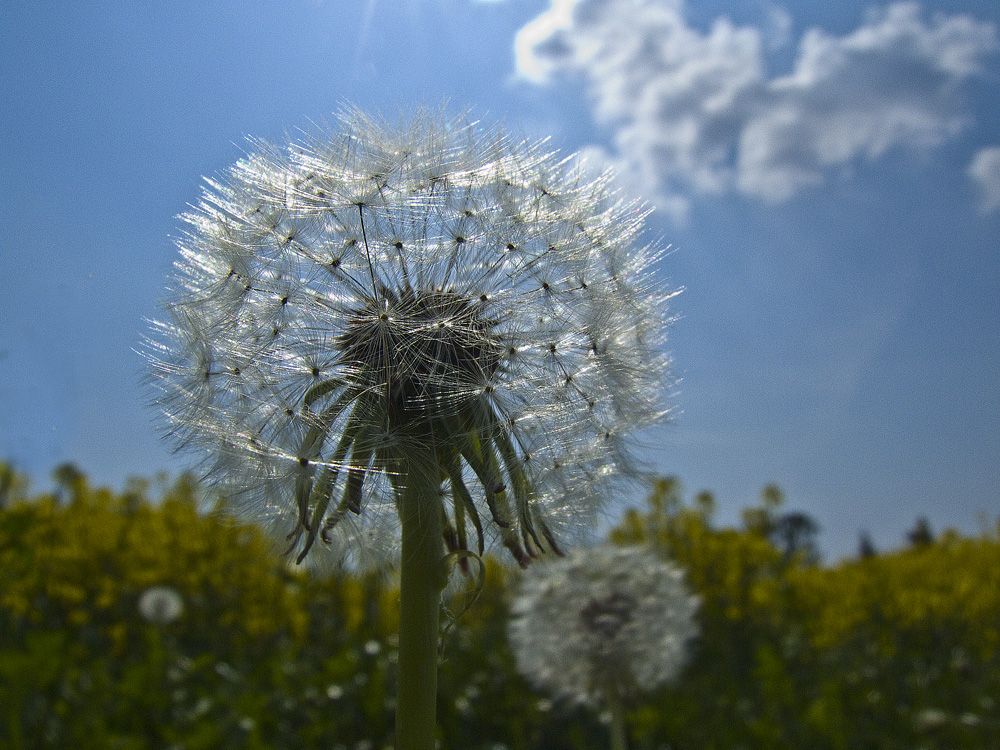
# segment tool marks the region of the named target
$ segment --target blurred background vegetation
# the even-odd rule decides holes
[[[378,750],[392,746],[397,600],[391,576],[319,575],[291,567],[257,531],[200,509],[205,504],[193,480],[133,481],[120,493],[90,486],[85,476],[70,464],[55,471],[56,492],[32,495],[23,476],[0,463],[0,748],[324,748]],[[947,532],[937,537],[919,521],[901,549],[879,553],[862,537],[857,558],[823,565],[815,551],[816,526],[807,515],[785,511],[780,490],[768,486],[734,529],[713,522],[713,499],[707,492],[685,502],[677,480],[657,481],[644,510],[631,510],[609,536],[615,544],[648,544],[688,568],[689,582],[702,598],[699,638],[681,680],[629,709],[630,746],[637,749],[832,748],[1000,748],[1000,527],[971,538]],[[488,560],[484,592],[446,635],[440,672],[439,729],[444,750],[580,750],[607,746],[606,717],[568,708],[532,691],[516,671],[506,640],[507,609],[519,575],[502,561]],[[143,591],[161,585],[174,589],[183,598],[183,612],[171,622],[149,622],[136,606]]]

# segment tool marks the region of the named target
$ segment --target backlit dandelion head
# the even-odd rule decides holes
[[[140,615],[149,622],[158,625],[165,625],[175,621],[180,618],[184,610],[184,601],[179,592],[169,586],[156,586],[145,589],[140,596],[137,605]]]
[[[688,643],[698,632],[694,619],[698,603],[684,583],[682,569],[640,549],[605,546],[589,549],[581,548],[550,564],[534,567],[527,572],[513,607],[509,633],[519,670],[538,688],[569,701],[584,705],[626,701],[674,679],[688,658]]]
[[[641,205],[617,201],[607,175],[593,180],[537,143],[519,141],[459,119],[424,113],[397,129],[352,110],[342,115],[339,128],[281,148],[262,144],[206,188],[199,205],[183,217],[188,224],[164,320],[157,323],[148,352],[169,434],[178,446],[200,455],[205,474],[237,511],[283,535],[300,562],[317,541],[348,562],[378,561],[397,550],[399,498],[416,452],[432,455],[430,480],[439,490],[446,549],[479,551],[498,538],[523,566],[573,528],[585,525],[632,466],[629,432],[661,418],[668,361],[662,350],[667,294],[651,275],[658,251],[637,243],[646,212]]]

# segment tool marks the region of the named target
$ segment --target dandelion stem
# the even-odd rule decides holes
[[[620,699],[616,696],[607,698],[611,714],[610,735],[610,744],[611,750],[628,750],[626,726],[624,719],[624,708]]]
[[[434,750],[435,740],[438,638],[440,596],[447,579],[442,534],[440,499],[441,472],[434,459],[433,449],[426,452],[415,449],[407,458],[399,509],[402,536],[399,641],[399,677],[396,720],[396,750]]]

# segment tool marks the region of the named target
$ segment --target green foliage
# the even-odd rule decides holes
[[[703,598],[700,647],[679,686],[632,715],[634,731],[644,740],[635,747],[760,748],[1000,748],[1000,640],[1000,538],[996,535],[967,539],[950,532],[936,541],[922,537],[920,543],[894,553],[819,568],[810,544],[787,545],[788,514],[781,515],[782,497],[774,488],[765,488],[760,504],[744,512],[742,530],[713,527],[711,496],[700,495],[692,506],[682,504],[678,482],[667,479],[656,484],[647,513],[630,512],[611,536],[617,543],[652,544],[688,568],[690,584]]]
[[[0,746],[12,748],[184,748],[349,746],[373,737],[387,745],[392,733],[386,702],[389,659],[381,645],[396,626],[377,580],[325,581],[288,568],[259,533],[197,511],[194,484],[182,477],[154,504],[147,499],[145,484],[137,483],[121,495],[90,487],[81,475],[63,493],[63,503],[46,496],[11,503],[0,515]],[[136,604],[144,589],[165,585],[178,591],[186,604],[178,621],[159,626],[143,621]]]
[[[91,487],[82,473],[61,466],[55,495],[29,496],[24,479],[0,464],[0,748],[329,748],[378,750],[392,746],[398,596],[392,585],[379,577],[319,576],[289,565],[258,532],[198,510],[197,487],[184,477],[151,498],[148,483],[132,481],[122,494]],[[646,510],[629,512],[610,537],[617,543],[650,545],[687,567],[690,586],[701,596],[700,636],[680,681],[632,707],[627,717],[631,744],[635,750],[667,748],[1000,748],[1000,541],[995,533],[969,539],[949,532],[893,552],[822,567],[816,562],[811,521],[785,512],[780,491],[769,487],[736,529],[715,526],[713,499],[706,492],[685,504],[678,482],[664,479],[655,486]],[[508,606],[519,574],[490,558],[480,596],[448,632],[442,651],[438,724],[443,749],[582,750],[607,746],[607,729],[601,718],[535,694],[517,673],[506,640]],[[136,604],[145,589],[166,585],[181,594],[185,607],[178,620],[159,625],[143,620]],[[460,593],[448,602],[444,623],[464,608]]]

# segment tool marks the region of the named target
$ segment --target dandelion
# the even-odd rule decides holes
[[[639,549],[605,546],[591,549],[580,548],[550,565],[529,569],[514,604],[509,633],[519,670],[538,688],[568,702],[595,708],[603,705],[611,710],[613,747],[625,748],[623,705],[676,678],[687,659],[688,643],[698,632],[694,619],[698,604],[684,583],[682,569]]]
[[[170,319],[157,323],[149,357],[170,437],[202,458],[205,476],[237,512],[283,536],[298,563],[322,547],[343,564],[367,565],[402,559],[401,681],[410,617],[436,632],[438,598],[448,574],[442,559],[480,555],[497,540],[523,565],[590,523],[603,502],[632,471],[629,434],[665,414],[661,396],[669,364],[661,348],[667,297],[650,273],[659,252],[637,243],[646,209],[616,200],[608,174],[593,180],[537,143],[521,142],[462,120],[422,113],[397,130],[351,109],[341,116],[341,128],[280,148],[262,144],[218,181],[210,181],[198,206],[183,217],[191,228],[179,241],[182,256],[166,308]],[[406,612],[408,591],[433,603],[421,616]]]
[[[184,610],[184,602],[182,596],[175,589],[165,586],[157,586],[145,589],[140,596],[137,605],[140,615],[147,621],[156,625],[165,625],[173,622],[180,618]]]

